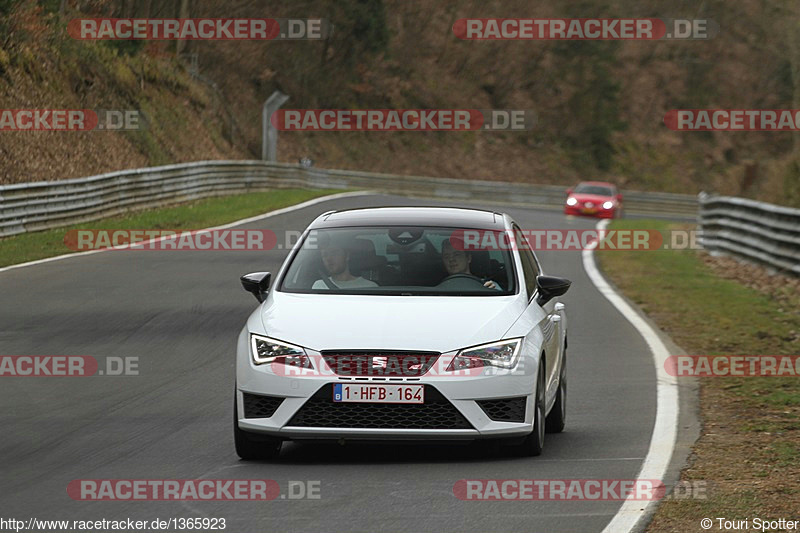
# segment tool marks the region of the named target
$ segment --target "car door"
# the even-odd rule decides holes
[[[546,378],[548,403],[557,390],[558,382],[557,370],[560,369],[560,360],[561,356],[560,343],[562,336],[560,325],[562,319],[559,306],[552,299],[541,307],[545,313],[545,317],[539,322],[544,338],[544,347],[546,355]],[[526,312],[530,312],[535,305],[538,309],[539,305],[535,300],[537,293],[536,279],[541,273],[541,269],[534,255],[529,246],[520,246],[520,258],[523,269],[528,297],[528,308]],[[518,227],[514,226],[517,242],[527,242]]]

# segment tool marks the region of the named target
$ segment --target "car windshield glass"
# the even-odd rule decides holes
[[[614,196],[611,188],[603,186],[582,184],[575,187],[574,193],[583,194],[588,194],[604,196]]]
[[[515,289],[513,260],[509,250],[494,246],[481,249],[471,249],[464,244],[464,231],[479,231],[433,227],[377,227],[371,226],[314,230],[309,232],[290,264],[278,291],[323,294],[357,294],[423,296],[439,295],[454,296],[496,296],[513,294]]]

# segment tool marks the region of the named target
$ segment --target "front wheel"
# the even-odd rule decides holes
[[[566,415],[567,382],[566,377],[566,348],[562,360],[561,370],[559,374],[559,383],[556,400],[551,411],[546,419],[546,431],[549,433],[561,433],[565,427]]]
[[[234,399],[234,438],[236,453],[241,459],[246,460],[272,459],[279,455],[282,445],[282,440],[277,438],[244,431],[239,428],[238,421],[238,404],[235,394]]]
[[[536,398],[534,404],[534,423],[532,433],[526,437],[519,447],[520,454],[526,456],[537,456],[541,455],[543,448],[545,433],[545,366],[541,364],[538,373],[536,392]]]

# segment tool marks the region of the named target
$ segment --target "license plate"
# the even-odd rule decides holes
[[[424,404],[424,385],[395,385],[338,383],[333,386],[333,402],[385,403]]]
[[[583,211],[582,212],[586,214],[593,214],[597,212],[597,208],[585,208],[581,210]]]

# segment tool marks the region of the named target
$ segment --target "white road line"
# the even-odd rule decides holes
[[[670,355],[667,348],[662,342],[657,332],[609,285],[596,266],[594,252],[596,244],[581,252],[585,272],[597,289],[634,327],[646,342],[651,352],[657,376],[657,406],[655,423],[648,451],[636,479],[664,479],[674,451],[676,442],[679,411],[679,398],[676,377],[668,375],[663,364]],[[658,501],[645,502],[630,500],[626,500],[602,533],[625,533],[640,529],[645,518],[655,511]],[[610,220],[602,220],[595,226],[599,230],[606,230]]]
[[[326,201],[349,197],[376,194],[376,193],[368,191],[355,191],[357,192],[338,193],[317,198],[298,204],[259,215],[239,220],[223,225],[215,227],[196,230],[190,230],[197,232],[225,229],[279,215],[296,210],[301,209]],[[0,273],[11,270],[45,263],[110,251],[124,249],[130,245],[124,245],[122,246],[114,247],[62,255],[8,266],[0,268]],[[163,237],[150,240],[155,242],[164,238]]]

